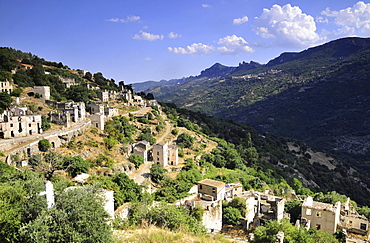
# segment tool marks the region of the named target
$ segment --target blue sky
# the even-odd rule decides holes
[[[230,66],[236,66],[241,62],[255,61],[264,63],[285,51],[298,51],[339,38],[349,36],[370,37],[370,3],[365,1],[339,0],[293,0],[289,1],[277,0],[127,0],[65,0],[61,1],[39,0],[28,1],[14,0],[0,0],[0,46],[5,46],[32,53],[49,61],[62,62],[71,68],[87,70],[93,73],[102,72],[105,77],[132,83],[144,81],[179,78],[195,75],[217,62]]]

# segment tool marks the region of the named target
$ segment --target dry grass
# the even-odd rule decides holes
[[[200,243],[223,242],[221,243],[233,242],[232,240],[226,239],[221,235],[210,235],[206,234],[202,235],[195,235],[184,232],[173,232],[152,226],[152,227],[143,228],[134,230],[118,230],[114,231],[114,236],[115,242],[120,243],[136,242],[145,243],[164,243],[168,242],[175,243],[173,242],[180,243],[184,243],[189,242]]]

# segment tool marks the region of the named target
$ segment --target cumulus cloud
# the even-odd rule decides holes
[[[178,54],[198,55],[208,54],[213,52],[214,51],[214,47],[209,45],[207,45],[200,43],[195,43],[191,45],[186,47],[187,48],[179,47],[168,47],[168,50],[171,52]]]
[[[170,32],[168,36],[169,38],[173,39],[181,37],[181,35],[173,32]]]
[[[114,18],[108,19],[105,21],[114,22],[120,22],[124,23],[131,22],[136,22],[140,21],[140,16],[130,15],[125,18]]]
[[[200,55],[211,54],[215,52],[219,52],[222,54],[226,54],[235,55],[241,53],[249,53],[254,51],[244,39],[235,35],[227,36],[219,39],[216,43],[221,46],[217,47],[200,43],[195,43],[189,46],[185,47],[168,47],[169,51],[177,54],[196,55]]]
[[[208,4],[202,4],[202,7],[206,8],[210,8],[212,6]]]
[[[240,25],[248,21],[248,17],[246,16],[241,17],[243,18],[238,18],[233,20],[233,24],[236,25]]]
[[[347,35],[351,34],[370,35],[370,3],[364,3],[363,1],[359,1],[351,7],[337,11],[332,11],[328,8],[321,13],[321,14],[326,16],[335,18],[334,23],[339,26],[341,26],[341,28],[337,30],[337,33],[342,34],[347,34]]]
[[[236,54],[244,52],[252,52],[254,51],[242,37],[239,37],[235,35],[231,35],[233,36],[227,36],[223,38],[220,38],[217,43],[222,46],[217,48],[219,51],[224,54]]]
[[[319,40],[319,36],[316,32],[316,25],[313,17],[302,12],[302,10],[297,6],[292,6],[288,4],[281,6],[274,4],[271,9],[264,9],[260,17],[255,17],[254,29],[257,34],[264,38],[274,38],[277,44],[282,45],[292,45],[301,46],[315,43]]]
[[[140,34],[136,34],[132,37],[133,39],[142,40],[154,41],[157,40],[161,40],[165,37],[162,35],[157,35],[149,33],[142,31],[140,31]]]

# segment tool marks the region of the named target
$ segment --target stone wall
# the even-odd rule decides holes
[[[67,130],[62,130],[57,132],[53,132],[49,134],[34,136],[20,140],[14,141],[10,140],[6,141],[1,141],[1,147],[4,151],[11,150],[6,159],[7,164],[13,164],[12,157],[14,155],[18,155],[22,159],[26,159],[30,156],[35,153],[40,152],[38,148],[38,142],[42,139],[48,139],[51,144],[51,148],[57,148],[64,144],[66,144],[71,141],[71,139],[85,132],[86,128],[89,128],[91,124],[91,121],[87,121],[82,124],[80,124],[71,129]],[[19,148],[14,149],[12,148],[20,146]]]

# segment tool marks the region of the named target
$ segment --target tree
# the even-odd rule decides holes
[[[109,150],[113,149],[118,143],[118,140],[117,140],[112,137],[108,137],[103,139],[105,144],[106,148]]]
[[[300,219],[301,215],[301,208],[302,204],[300,201],[296,200],[289,200],[285,202],[285,207],[284,211],[290,214],[291,216],[290,222],[294,224],[297,220],[298,219]]]
[[[0,92],[0,114],[4,112],[3,111],[9,107],[13,101],[13,100],[10,95],[6,92],[2,92],[1,94]]]
[[[163,173],[167,172],[163,167],[162,165],[154,163],[150,169],[151,180],[156,183],[160,183],[165,177],[165,174]]]
[[[32,77],[30,77],[26,71],[21,69],[22,70],[18,70],[13,76],[13,82],[21,87],[31,87],[35,86],[34,81],[33,83]]]
[[[11,96],[18,97],[20,97],[21,93],[22,95],[22,90],[18,88],[15,89],[11,92]]]
[[[195,138],[186,133],[184,133],[180,134],[177,138],[177,140],[176,142],[178,146],[184,148],[188,148],[192,147],[192,146],[194,142]]]
[[[45,131],[49,129],[50,129],[51,126],[45,115],[42,115],[41,118],[41,127],[43,131]]]
[[[88,80],[92,80],[92,74],[90,72],[86,72],[85,76],[83,78],[87,79]]]
[[[223,209],[222,220],[224,224],[233,225],[239,225],[240,223],[240,222],[239,218],[243,216],[241,215],[240,211],[236,208],[231,207],[227,207]]]
[[[44,156],[44,161],[41,162],[36,168],[44,173],[47,180],[51,180],[52,177],[55,171],[58,170],[63,169],[63,159],[61,155],[52,151]]]
[[[103,206],[103,197],[100,189],[89,187],[81,187],[64,191],[59,195],[57,195],[54,208],[46,209],[34,220],[24,225],[20,230],[22,238],[24,242],[71,242],[113,242],[112,233],[109,225],[105,222],[108,215]]]
[[[123,173],[118,173],[113,176],[112,181],[113,182],[118,186],[119,190],[117,192],[115,189],[115,206],[118,207],[122,205],[123,203],[128,202],[138,202],[141,200],[142,196],[142,186],[141,186],[137,184],[125,174]]]
[[[229,206],[234,208],[238,209],[243,217],[246,215],[246,203],[245,199],[239,197],[235,197],[231,200],[233,201],[230,201]]]
[[[90,167],[90,163],[88,160],[84,160],[81,156],[75,156],[73,157],[64,157],[63,159],[64,167],[67,167],[69,172],[70,173],[72,177],[74,177],[82,173],[86,173],[89,171]]]
[[[140,166],[141,165],[144,163],[144,158],[142,156],[135,154],[133,154],[129,156],[129,161],[134,164],[136,169],[138,169]]]
[[[40,141],[39,139],[38,146],[39,150],[43,152],[45,152],[49,150],[51,146],[51,145],[48,139],[41,139]]]
[[[21,207],[25,200],[25,193],[22,187],[20,187],[20,184],[13,185],[2,183],[0,185],[0,242],[15,242],[18,237],[18,230],[21,225]]]
[[[277,221],[272,221],[268,222],[263,226],[257,227],[254,233],[254,239],[250,242],[257,243],[266,243],[271,242],[271,243],[275,242],[277,233],[280,231],[284,232],[284,242],[289,242],[312,243],[338,243],[337,239],[332,235],[323,231],[314,229],[308,231],[303,228],[297,228],[290,224],[288,220],[284,219],[279,222]]]

